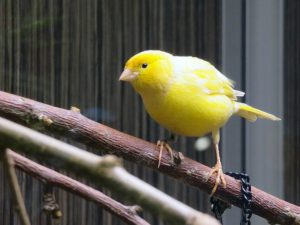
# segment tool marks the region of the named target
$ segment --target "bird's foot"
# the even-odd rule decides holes
[[[219,163],[217,163],[212,169],[208,177],[209,178],[214,174],[216,173],[217,176],[216,177],[215,184],[210,195],[212,196],[216,191],[219,184],[222,183],[224,188],[226,188],[226,181],[224,177],[224,174],[222,169],[222,165]]]
[[[160,153],[159,151],[158,166],[159,169],[161,162],[162,152],[164,148],[169,152],[171,159],[172,163],[173,161],[173,151],[169,144],[165,141],[163,140],[159,140],[157,141],[157,145],[159,148]]]

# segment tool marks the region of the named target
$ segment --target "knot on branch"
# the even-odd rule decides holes
[[[101,168],[109,168],[117,166],[122,166],[122,160],[119,158],[113,155],[106,155],[102,157],[101,158],[98,163],[98,167]]]
[[[286,207],[285,210],[287,211],[286,213],[288,216],[293,218],[294,220],[292,224],[293,225],[300,225],[300,214],[297,213],[292,210],[288,207]]]
[[[50,126],[53,122],[53,121],[45,115],[41,114],[38,116],[38,120],[43,123],[45,124],[43,125]]]
[[[143,211],[142,207],[141,207],[138,205],[134,205],[132,206],[128,206],[128,209],[131,214],[138,214],[142,212]]]
[[[74,106],[71,106],[70,110],[77,113],[80,113],[80,109]]]

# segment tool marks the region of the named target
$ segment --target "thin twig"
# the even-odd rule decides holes
[[[164,151],[162,155],[161,166],[157,168],[159,150],[158,152],[156,145],[118,131],[91,120],[76,112],[55,107],[25,98],[0,91],[0,115],[44,132],[49,132],[65,136],[107,153],[111,153],[138,164],[152,168],[180,180],[204,191],[210,193],[215,181],[214,177],[207,178],[210,172],[210,168],[185,156],[183,160],[177,160],[177,162],[170,162],[170,156]],[[258,189],[254,187],[252,188],[253,198],[251,206],[254,213],[265,218],[270,222],[282,224],[300,224],[300,207],[289,203]],[[240,186],[239,182],[228,176],[224,176],[227,182],[227,188],[218,187],[215,196],[231,204],[241,207],[240,192]],[[179,155],[174,159],[180,159]]]
[[[7,173],[12,192],[14,196],[14,199],[16,203],[17,207],[16,207],[23,225],[30,225],[30,222],[29,217],[27,213],[25,205],[20,188],[15,170],[14,166],[14,162],[10,155],[11,154],[8,154],[9,149],[5,149],[4,156],[4,163],[6,167],[7,171]]]
[[[126,170],[120,166],[120,160],[114,156],[110,155],[101,157],[57,140],[2,118],[0,118],[0,142],[9,147],[19,151],[23,151],[40,158],[43,161],[48,161],[59,167],[75,172],[91,180],[108,188],[121,196],[130,200],[146,209],[150,210],[154,214],[160,216],[165,220],[173,224],[204,225],[215,225],[220,224],[213,217],[199,212],[176,200],[130,174]]]
[[[99,191],[90,187],[71,178],[67,176],[61,174],[55,171],[50,169],[22,156],[10,150],[8,152],[9,156],[13,159],[17,168],[30,175],[45,183],[62,188],[67,191],[85,198],[94,202],[98,204],[108,211],[115,215],[121,219],[128,224],[137,225],[148,225],[150,224],[140,217],[137,213],[139,207],[134,208],[134,206],[126,206],[118,202]]]

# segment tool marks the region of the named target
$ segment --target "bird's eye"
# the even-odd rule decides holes
[[[143,65],[142,63],[142,68],[147,68],[148,64],[144,63]]]

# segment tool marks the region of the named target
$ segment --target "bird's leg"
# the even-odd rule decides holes
[[[159,151],[158,166],[159,169],[161,162],[162,152],[164,148],[169,152],[171,159],[172,163],[174,159],[173,155],[173,151],[169,144],[168,143],[168,142],[172,142],[176,140],[176,136],[172,134],[166,139],[162,140],[158,140],[157,143],[157,147],[158,145],[160,152]]]
[[[217,132],[213,132],[212,134],[214,147],[216,156],[216,160],[217,160],[216,164],[212,169],[210,173],[208,178],[212,176],[215,172],[217,176],[216,177],[215,184],[212,190],[211,195],[212,196],[215,192],[220,182],[222,183],[224,188],[226,188],[226,181],[224,177],[224,174],[222,169],[222,165],[219,152],[219,144],[220,136],[219,129]]]

